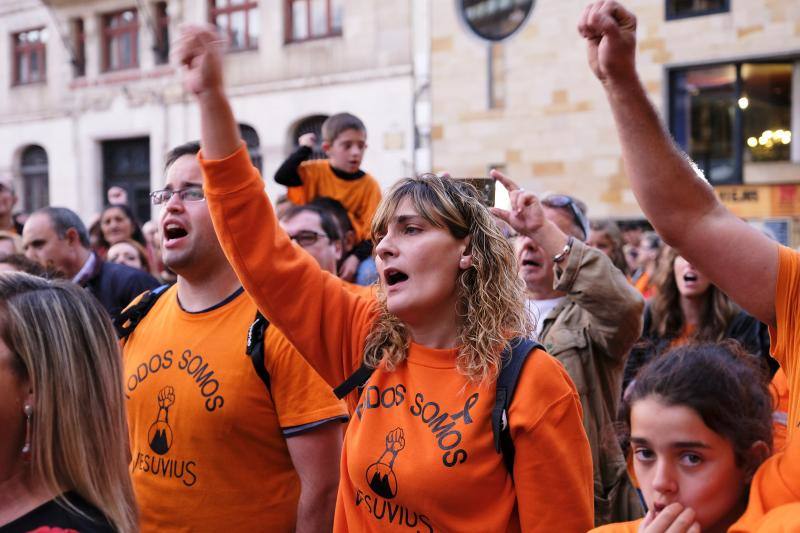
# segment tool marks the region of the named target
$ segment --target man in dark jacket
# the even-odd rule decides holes
[[[158,286],[158,281],[147,273],[124,265],[105,262],[90,249],[89,237],[85,226],[76,213],[66,208],[58,207],[45,207],[33,213],[27,221],[23,229],[23,244],[26,256],[47,268],[55,270],[65,277],[86,288],[97,298],[114,319],[136,296],[147,290]]]

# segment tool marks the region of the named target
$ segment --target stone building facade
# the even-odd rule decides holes
[[[593,217],[635,218],[641,215],[625,178],[617,137],[604,93],[588,67],[584,43],[575,28],[585,0],[553,0],[493,2],[465,0],[434,2],[431,48],[432,96],[432,149],[434,166],[457,175],[485,175],[489,166],[501,165],[522,184],[534,190],[573,193],[587,202]],[[644,84],[679,144],[689,151],[715,185],[724,201],[742,216],[763,222],[787,243],[800,244],[792,235],[798,231],[795,215],[800,214],[800,141],[790,137],[800,129],[800,2],[789,0],[628,0],[623,3],[638,16],[637,64]],[[493,11],[534,4],[529,16],[517,33],[495,45],[479,38],[470,29],[462,4],[487,18]]]
[[[119,0],[0,0],[0,57],[12,58],[0,68],[0,171],[13,174],[25,210],[49,203],[71,207],[88,219],[102,208],[106,188],[117,183],[129,189],[142,216],[149,216],[146,193],[162,184],[164,153],[171,147],[199,136],[198,114],[190,96],[184,93],[176,69],[167,62],[168,47],[180,24],[215,22],[228,35],[230,50],[226,59],[226,82],[235,112],[253,154],[261,159],[269,193],[278,194],[281,188],[272,182],[273,172],[292,149],[299,133],[316,129],[327,115],[345,110],[360,116],[367,125],[369,147],[363,165],[386,187],[399,176],[412,174],[422,164],[430,167],[430,157],[424,147],[415,150],[415,118],[418,126],[427,106],[416,82],[424,83],[424,63],[415,68],[416,59],[427,44],[425,1],[381,2],[369,0]]]

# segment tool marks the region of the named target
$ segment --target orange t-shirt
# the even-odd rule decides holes
[[[369,174],[365,174],[361,177],[353,180],[342,179],[334,173],[327,159],[304,161],[297,170],[302,182],[301,186],[287,187],[287,196],[290,201],[299,205],[305,204],[320,196],[330,197],[341,202],[349,214],[356,233],[356,242],[360,242],[369,238],[372,219],[381,199],[381,191],[378,182]]]
[[[293,432],[317,423],[346,417],[345,406],[333,396],[330,387],[315,373],[274,326],[267,328],[264,363],[272,381],[269,392],[245,352],[247,332],[256,314],[256,306],[243,291],[211,310],[192,314],[179,308],[176,285],[165,292],[130,336],[124,346],[124,374],[132,459],[130,470],[139,506],[142,531],[293,531],[301,486],[285,442]]]
[[[600,526],[591,530],[589,533],[638,533],[640,524],[642,523],[644,519],[639,519],[633,521],[616,523]]]
[[[589,444],[582,426],[580,402],[574,385],[559,362],[542,352],[532,353],[523,370],[508,417],[516,451],[513,481],[493,443],[489,414],[495,402],[495,385],[477,386],[455,370],[456,349],[436,350],[412,343],[407,358],[393,371],[375,370],[360,398],[350,395],[349,404],[355,411],[345,437],[334,531],[541,531],[586,532],[593,524],[593,480]],[[376,299],[356,296],[343,287],[343,281],[321,270],[313,258],[300,252],[280,229],[257,172],[243,147],[226,159],[215,161],[200,159],[204,174],[206,194],[217,234],[240,280],[262,310],[330,384],[339,384],[357,368],[362,358],[365,340],[377,313]]]
[[[771,351],[774,358],[779,362],[787,380],[789,393],[788,405],[787,441],[784,451],[776,453],[761,465],[752,481],[746,513],[728,530],[734,533],[777,531],[800,531],[800,513],[797,512],[800,500],[800,434],[797,430],[800,413],[800,358],[798,354],[800,350],[800,254],[782,245],[779,249],[779,267],[775,298],[776,328],[770,328]],[[783,529],[775,527],[780,524]]]

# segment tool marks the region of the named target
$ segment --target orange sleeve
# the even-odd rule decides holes
[[[779,262],[778,277],[776,285],[775,304],[776,328],[770,328],[771,353],[780,364],[782,370],[785,374],[789,392],[787,432],[789,437],[796,430],[800,419],[800,364],[798,364],[798,351],[800,351],[800,254],[789,248],[781,246],[779,252]]]
[[[593,472],[590,446],[583,427],[581,404],[575,386],[559,362],[542,350],[530,355],[522,372],[509,413],[512,437],[515,449],[514,481],[522,531],[565,531],[586,532],[594,525]]]
[[[789,390],[787,439],[784,451],[776,453],[761,465],[753,478],[746,512],[728,531],[732,533],[740,533],[760,531],[777,531],[772,526],[776,517],[784,516],[787,508],[795,511],[800,500],[800,434],[796,430],[800,395],[798,391],[798,351],[800,347],[798,307],[800,303],[800,254],[782,245],[779,252],[779,266],[775,297],[776,328],[770,328],[771,351],[786,376]]]
[[[324,420],[339,418],[343,420],[347,420],[347,410],[345,404],[334,396],[331,389],[276,328],[269,328],[265,345],[268,351],[265,363],[270,375],[270,392],[281,428],[295,427]]]
[[[204,160],[201,152],[198,156],[204,175],[204,187],[215,230],[227,257],[247,292],[270,322],[281,331],[328,383],[336,386],[360,364],[365,338],[377,312],[376,301],[361,298],[345,289],[341,280],[321,269],[313,257],[292,243],[279,226],[257,170],[251,165],[246,148],[242,145],[236,152],[222,160]]]

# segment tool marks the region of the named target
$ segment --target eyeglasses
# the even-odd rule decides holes
[[[154,191],[149,194],[153,205],[161,205],[167,203],[176,193],[181,201],[195,202],[204,200],[204,192],[201,186],[191,186],[176,190],[168,189],[163,189]]]
[[[549,195],[541,200],[542,204],[548,207],[570,209],[575,223],[582,231],[585,239],[588,238],[590,226],[587,218],[581,209],[573,198],[567,195],[553,194],[554,195]]]
[[[289,235],[290,239],[296,242],[302,247],[308,247],[313,245],[321,238],[329,238],[326,234],[322,233],[318,233],[313,231],[301,231],[293,235]]]

